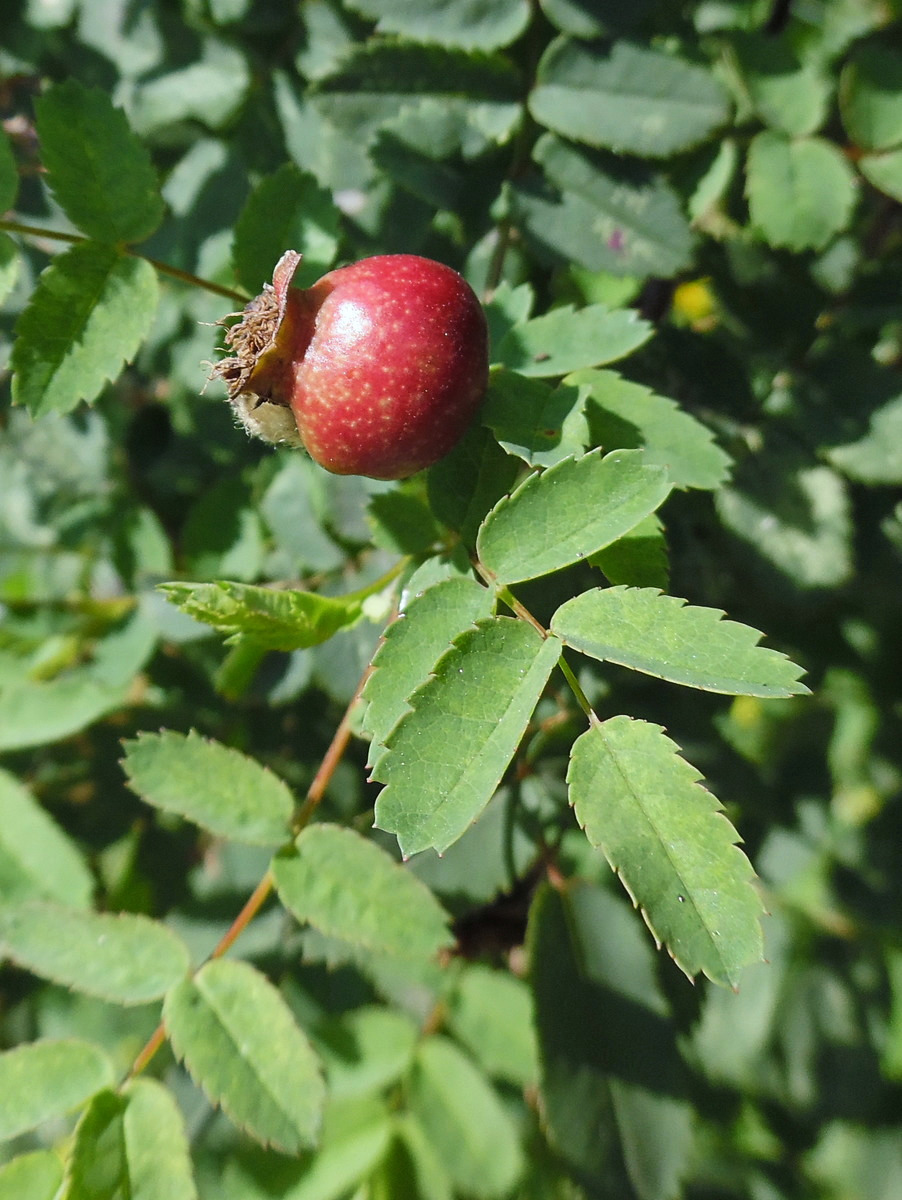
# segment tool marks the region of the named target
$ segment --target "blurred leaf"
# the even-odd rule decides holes
[[[663,943],[680,968],[691,977],[701,972],[716,982],[736,986],[742,967],[762,959],[762,937],[759,921],[764,908],[751,883],[755,873],[736,844],[739,839],[715,797],[699,785],[700,774],[677,753],[679,749],[657,725],[620,716],[601,722],[593,716],[589,729],[574,743],[568,775],[571,804],[592,845],[601,849],[645,919],[657,941]]]
[[[374,544],[399,554],[426,555],[440,540],[440,531],[427,504],[419,496],[397,490],[375,495],[370,499],[367,516]]]
[[[580,457],[590,445],[590,435],[585,416],[585,391],[563,384],[555,388],[543,382],[497,367],[491,373],[482,418],[508,453],[521,458],[531,466],[552,466],[566,458]]]
[[[647,466],[640,451],[615,451],[602,459],[599,451],[593,451],[578,459],[567,459],[545,471],[528,476],[517,490],[497,504],[481,527],[477,547],[481,562],[502,583],[507,584],[542,576],[585,558],[624,535],[663,502],[672,487],[666,473],[661,467]]]
[[[613,361],[625,356],[646,342],[652,334],[652,328],[631,309],[610,310],[604,305],[593,305],[577,310],[567,304],[544,315],[513,326],[503,338],[497,348],[497,362],[526,376],[556,376]]]
[[[205,38],[200,58],[184,66],[158,72],[141,80],[136,86],[131,97],[130,112],[132,123],[142,136],[148,136],[184,121],[198,121],[213,129],[222,129],[233,119],[245,101],[247,91],[251,83],[251,73],[246,55],[224,41]]]
[[[645,939],[628,909],[606,891],[578,883],[560,894],[546,885],[539,891],[531,909],[528,939],[530,981],[534,992],[540,1061],[542,1109],[555,1145],[589,1186],[605,1195],[636,1196],[641,1200],[676,1197],[686,1166],[692,1138],[685,1074],[677,1052],[676,1033],[655,977],[654,964]]]
[[[141,915],[86,912],[45,901],[30,901],[0,909],[0,953],[30,972],[81,992],[124,1005],[141,1004],[160,997],[187,972],[189,962],[187,949],[174,933],[161,924]]]
[[[11,1159],[0,1168],[0,1200],[56,1200],[63,1177],[63,1166],[59,1157],[51,1150],[37,1150]]]
[[[0,684],[0,750],[20,749],[56,741],[70,736],[126,703],[129,687],[122,684],[110,686],[99,680],[90,668],[81,667],[47,681],[17,680]]]
[[[668,277],[689,266],[694,238],[677,196],[665,180],[644,169],[615,158],[582,152],[548,133],[537,142],[532,154],[554,190],[539,182],[518,183],[513,191],[514,212],[524,223],[531,240],[555,258],[575,262],[591,270],[606,270],[618,275]]]
[[[169,601],[191,616],[226,634],[230,643],[246,639],[266,649],[288,651],[318,645],[358,620],[370,589],[335,598],[297,590],[282,590],[227,581],[217,581],[210,583],[169,582],[157,585]]]
[[[281,843],[286,840],[294,801],[286,785],[267,769],[235,750],[191,732],[187,736],[171,731],[164,731],[159,734],[141,732],[136,739],[124,741],[125,757],[122,765],[131,787],[148,803],[165,811],[177,813],[211,831],[215,835],[253,844]]]
[[[685,600],[663,594],[655,588],[616,587],[589,590],[565,602],[552,617],[551,628],[566,645],[602,661],[614,662],[670,681],[715,692],[769,697],[808,694],[808,689],[797,681],[802,671],[783,654],[757,644],[763,634],[745,625],[725,620],[722,610],[688,605]]]
[[[316,509],[317,487],[316,466],[302,455],[294,452],[285,456],[279,470],[267,488],[259,506],[260,511],[276,540],[279,549],[286,558],[286,576],[305,568],[315,572],[327,572],[343,566],[344,553],[324,530]]]
[[[178,985],[165,997],[164,1020],[175,1051],[213,1103],[219,1104],[231,1119],[260,1142],[294,1154],[317,1141],[325,1092],[316,1057],[277,989],[249,964],[220,958],[206,963],[194,977]]]
[[[866,179],[877,189],[896,200],[902,202],[902,148],[883,153],[863,155],[857,162],[857,166]]]
[[[15,207],[19,187],[18,170],[10,142],[5,132],[0,129],[0,215]]]
[[[112,1084],[113,1074],[111,1064],[95,1045],[75,1039],[27,1042],[0,1054],[0,1139],[6,1140],[33,1129],[45,1121],[61,1116],[82,1104],[99,1090]]]
[[[603,52],[597,48],[560,38],[550,44],[539,65],[536,85],[529,98],[530,113],[539,123],[567,137],[598,147],[649,157],[666,157],[695,145],[726,120],[728,113],[727,99],[717,80],[706,69],[667,53],[618,40]]]
[[[5,771],[0,771],[0,904],[6,905],[37,897],[48,897],[65,903],[71,908],[89,907],[94,887],[94,881],[76,846],[13,776]]]
[[[106,1090],[94,1097],[78,1124],[68,1170],[66,1195],[69,1200],[117,1200],[124,1196],[139,1196],[148,1200],[196,1200],[197,1196],[182,1115],[171,1092],[156,1080],[138,1079],[130,1083],[124,1096]]]
[[[494,0],[488,7],[480,0],[402,0],[349,0],[349,7],[366,17],[377,19],[376,32],[387,34],[399,34],[416,41],[439,44],[471,50],[492,50],[509,44],[522,34],[530,15],[528,0]]]
[[[830,463],[853,480],[873,485],[902,484],[902,396],[897,396],[889,402],[871,413],[867,432],[860,439],[841,445],[834,445],[827,449],[826,456]]]
[[[537,1050],[535,1041],[532,997],[525,983],[506,971],[495,970],[481,964],[467,965],[452,995],[449,1005],[448,1020],[450,1029],[467,1047],[488,1074],[524,1088],[532,1086],[537,1078]]]
[[[902,139],[902,114],[900,110],[900,96],[902,92],[902,55],[897,48],[876,43],[858,46],[842,71],[839,90],[840,110],[845,128],[850,138],[862,148],[870,150],[883,150],[898,146]]]
[[[607,450],[618,448],[644,448],[646,463],[666,467],[675,487],[715,489],[725,481],[730,464],[729,456],[715,443],[712,431],[672,401],[611,371],[579,371],[567,377],[564,383],[589,389],[589,400],[585,407],[587,421],[596,444]]]
[[[233,264],[240,283],[252,296],[261,292],[263,285],[271,280],[274,268],[284,252],[289,249],[298,250],[304,256],[294,281],[294,286],[308,286],[332,266],[338,249],[339,215],[330,195],[315,179],[288,162],[258,184],[249,198],[235,226],[233,245]]]
[[[420,1045],[410,1083],[411,1109],[426,1133],[439,1159],[458,1189],[480,1200],[506,1196],[517,1181],[524,1167],[514,1126],[494,1091],[466,1056],[447,1038],[431,1036]]]
[[[478,529],[488,510],[513,486],[519,470],[517,459],[506,454],[485,428],[474,423],[454,449],[427,472],[427,487],[430,506],[437,519],[459,532],[464,545],[472,546],[475,542]]]
[[[362,719],[364,727],[372,736],[369,760],[371,765],[378,759],[388,735],[401,717],[410,710],[408,698],[426,679],[439,656],[449,649],[454,638],[481,617],[490,616],[494,603],[494,594],[471,578],[459,577],[441,581],[423,592],[415,594],[407,601],[402,615],[388,626],[382,643],[373,659],[373,670],[361,695],[366,705]]]
[[[153,321],[158,293],[155,271],[146,261],[124,255],[111,246],[88,242],[76,245],[56,258],[42,274],[28,305],[19,317],[12,357],[14,403],[25,405],[36,418],[54,411],[67,412],[83,400],[94,402],[106,383],[118,376],[124,364],[133,360]]]
[[[825,121],[832,92],[832,82],[819,63],[801,60],[787,39],[777,39],[761,34],[747,34],[734,39],[732,46],[744,85],[756,112],[767,125],[791,135],[804,135],[814,133]]]
[[[393,860],[382,848],[351,830],[328,824],[317,824],[303,830],[291,848],[281,851],[273,860],[272,869],[276,887],[285,906],[299,921],[313,926],[329,937],[337,938],[367,952],[415,958],[434,956],[454,942],[448,928],[448,917],[427,887],[411,872]]]
[[[543,639],[524,623],[507,618],[490,618],[462,634],[434,666],[430,676],[409,698],[410,709],[386,739],[387,752],[376,762],[372,777],[387,785],[377,798],[375,814],[377,827],[395,834],[405,857],[433,846],[440,854],[457,840],[488,803],[521,739],[546,682],[559,657],[560,646],[554,638]]]
[[[335,1100],[379,1093],[405,1076],[411,1064],[420,1033],[415,1023],[403,1013],[390,1008],[366,1006],[330,1019],[318,1025],[315,1031],[316,1046],[324,1065],[330,1097]]]
[[[614,32],[622,32],[633,27],[645,16],[650,5],[650,0],[636,0],[627,7],[616,0],[564,0],[540,0],[541,11],[558,30],[576,37],[590,39],[599,38]]]
[[[15,242],[5,233],[0,233],[0,305],[4,302],[14,288],[20,273],[21,261],[18,248]]]
[[[55,197],[70,219],[87,235],[103,242],[139,242],[156,230],[163,216],[163,204],[155,171],[145,145],[133,134],[123,113],[113,106],[108,96],[98,88],[87,89],[73,79],[53,85],[35,103],[43,162]],[[131,309],[124,297],[120,316]]]
[[[664,591],[668,588],[670,571],[667,545],[662,522],[656,514],[652,514],[636,526],[626,535],[589,558],[589,562],[600,569],[613,585],[624,584],[635,587],[654,587]]]
[[[846,227],[851,217],[856,197],[856,180],[851,168],[834,144],[820,138],[802,138],[792,141],[778,133],[766,131],[754,137],[748,152],[746,186],[752,222],[759,228],[770,245],[797,250],[823,248],[830,239]]]

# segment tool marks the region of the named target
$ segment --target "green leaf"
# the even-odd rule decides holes
[[[6,300],[15,286],[19,277],[21,266],[21,259],[17,245],[6,233],[0,233],[0,303]]]
[[[220,1105],[230,1119],[261,1142],[293,1154],[316,1143],[325,1092],[316,1057],[279,992],[259,972],[244,962],[219,959],[206,963],[192,980],[185,980],[169,993],[164,1004],[164,1021],[176,1053],[213,1103]]]
[[[47,897],[66,903],[70,908],[88,907],[94,888],[93,878],[74,844],[12,775],[0,769],[0,904],[9,904],[32,898]]]
[[[519,78],[513,67],[501,57],[435,46],[429,47],[387,39],[372,39],[349,53],[332,73],[316,81],[310,94],[314,106],[330,123],[361,144],[368,143],[383,124],[396,118],[401,109],[418,107],[420,103],[444,105],[447,120],[453,125],[456,143],[465,157],[473,157],[495,144],[509,140],[520,117]]]
[[[454,577],[442,581],[409,599],[401,616],[388,626],[382,643],[373,659],[373,669],[361,695],[366,705],[362,718],[364,729],[372,735],[369,763],[374,763],[384,748],[385,739],[401,717],[411,710],[407,701],[412,692],[423,683],[436,661],[450,646],[454,638],[479,618],[490,616],[494,603],[493,593],[469,577]]]
[[[86,88],[72,79],[53,86],[35,104],[43,162],[56,199],[74,224],[91,237],[104,242],[135,242],[144,240],[158,227],[163,215],[163,202],[149,152],[129,127],[126,117],[100,88]],[[123,305],[119,319],[130,310]]]
[[[541,1109],[554,1146],[597,1194],[659,1200],[677,1196],[692,1145],[691,1110],[686,1098],[686,1073],[678,1055],[676,1031],[657,979],[654,958],[633,913],[611,892],[577,881],[560,892],[543,884],[532,905],[528,930],[529,977],[534,994],[541,1074]]]
[[[647,168],[614,158],[580,151],[548,133],[540,138],[532,153],[554,190],[542,182],[516,184],[513,190],[513,210],[532,242],[555,258],[575,262],[592,271],[606,270],[618,275],[668,277],[688,267],[692,260],[693,236],[677,195],[663,179],[652,174]]]
[[[567,459],[545,471],[530,475],[513,494],[501,500],[487,517],[477,538],[477,549],[481,562],[504,585],[548,574],[589,556],[623,536],[663,502],[672,487],[664,468],[646,465],[641,451],[615,451],[602,459],[600,451],[593,451],[578,459]]]
[[[486,429],[474,423],[455,448],[427,472],[427,488],[430,507],[436,518],[452,529],[459,531],[464,545],[470,547],[474,545],[478,528],[488,510],[514,485],[520,466],[516,459],[506,454]]]
[[[643,915],[657,942],[663,943],[680,968],[690,977],[702,972],[715,982],[736,986],[742,967],[761,959],[762,941],[759,919],[764,907],[752,884],[753,868],[736,844],[738,836],[715,798],[699,784],[700,774],[678,754],[679,749],[657,725],[620,716],[600,723],[593,715],[589,729],[574,742],[568,774],[570,800],[591,844],[601,850]]]
[[[849,224],[856,198],[856,180],[853,171],[837,147],[824,139],[813,137],[790,140],[777,132],[765,131],[753,138],[748,152],[746,188],[752,221],[771,246],[800,250],[822,248]]]
[[[197,1192],[194,1183],[187,1139],[181,1113],[171,1092],[156,1080],[138,1079],[129,1084],[123,1095],[105,1091],[95,1096],[78,1124],[67,1174],[67,1200],[119,1200],[123,1197],[139,1197],[143,1200],[196,1200]]]
[[[552,617],[551,628],[567,645],[598,660],[612,662],[676,683],[720,693],[775,697],[809,693],[798,680],[802,671],[783,654],[757,644],[763,634],[748,626],[724,619],[722,610],[688,605],[686,601],[651,588],[617,587],[589,590],[565,602]]]
[[[636,587],[654,587],[665,591],[669,583],[669,563],[667,545],[662,522],[656,514],[651,514],[625,536],[591,557],[588,561],[600,569],[612,584],[625,584]]]
[[[333,265],[338,247],[339,215],[329,192],[319,186],[315,179],[292,163],[287,163],[261,181],[253,191],[235,225],[232,252],[233,266],[240,282],[252,295],[259,293],[264,282],[270,282],[275,267],[284,251],[290,248],[302,253],[302,262],[293,281],[294,286],[309,286]]]
[[[531,466],[552,466],[566,458],[582,455],[590,445],[590,435],[584,413],[585,391],[562,384],[554,388],[539,380],[526,378],[521,374],[497,368],[491,372],[487,394],[482,413],[482,421],[492,429],[497,439],[507,452],[524,460]]]
[[[646,342],[652,336],[653,328],[632,309],[609,309],[604,305],[592,305],[576,311],[571,305],[565,305],[510,329],[497,347],[497,362],[526,376],[550,377],[610,362],[625,356]]]
[[[412,40],[471,50],[491,50],[506,46],[520,35],[528,23],[530,12],[529,0],[495,0],[489,5],[480,0],[398,0],[349,0],[349,7],[367,17],[377,19],[376,33],[399,34]]]
[[[537,1049],[535,1040],[533,1003],[529,990],[522,980],[510,973],[479,964],[467,965],[448,1004],[448,1023],[455,1036],[462,1041],[489,1075],[523,1088],[533,1087],[537,1078]]]
[[[64,907],[52,902],[34,900],[0,910],[0,952],[34,974],[79,991],[124,1005],[142,1004],[162,996],[189,969],[188,949],[172,931],[147,917],[135,914],[101,914]]]
[[[164,731],[159,734],[140,733],[136,739],[125,741],[123,767],[131,787],[150,804],[163,810],[177,813],[209,830],[216,835],[251,844],[282,843],[286,838],[294,805],[290,790],[272,772],[235,750],[201,737],[193,731],[186,736],[172,731]]]
[[[409,698],[410,709],[386,739],[387,751],[374,767],[373,777],[387,785],[375,801],[376,826],[396,834],[404,856],[432,847],[441,853],[460,837],[487,805],[521,739],[546,682],[559,657],[559,644],[554,638],[542,639],[529,625],[509,618],[492,618],[463,633],[433,667],[432,675]]]
[[[749,98],[757,114],[767,125],[791,135],[804,135],[812,133],[822,125],[826,117],[832,93],[832,81],[818,62],[801,60],[788,39],[758,34],[743,34],[734,38],[733,47],[736,63]]]
[[[866,179],[878,190],[898,201],[902,202],[902,148],[883,153],[863,155],[857,162],[857,166]]]
[[[430,553],[441,541],[441,533],[429,507],[421,497],[399,490],[394,490],[375,495],[370,500],[367,513],[367,522],[371,529],[373,544],[397,554],[421,556]]]
[[[365,952],[415,958],[430,958],[453,943],[447,915],[426,885],[377,845],[349,829],[321,823],[302,830],[293,847],[283,850],[273,859],[272,870],[279,895],[285,905],[300,922],[310,924],[328,937],[337,938]]]
[[[859,439],[827,449],[826,456],[832,465],[854,480],[873,485],[892,485],[902,483],[902,396],[898,396],[871,413],[867,430]]]
[[[147,261],[120,253],[113,247],[90,242],[78,244],[59,256],[43,272],[29,302],[16,323],[16,337],[10,361],[14,371],[13,388],[14,403],[25,405],[35,417],[56,411],[68,412],[83,400],[94,401],[106,383],[118,377],[124,363],[131,362],[148,333],[155,314],[158,291],[155,271]]]
[[[666,466],[674,487],[714,489],[726,481],[731,459],[716,443],[712,433],[707,427],[684,411],[673,401],[610,371],[587,370],[568,375],[564,383],[588,390],[588,400],[585,405],[586,418],[594,444],[609,450],[617,448],[644,448],[646,463]]]
[[[93,723],[126,703],[130,685],[111,686],[99,681],[91,668],[76,668],[52,680],[34,680],[20,677],[13,680],[0,682],[0,750],[21,749],[61,740]]]
[[[667,53],[619,40],[603,49],[558,37],[547,49],[538,65],[537,83],[529,96],[529,108],[534,119],[563,136],[595,146],[646,157],[666,157],[694,146],[727,120],[729,104],[721,86],[706,69]]]
[[[413,1020],[402,1012],[384,1007],[365,1006],[318,1023],[314,1032],[316,1045],[325,1069],[329,1095],[332,1100],[346,1099],[380,1093],[406,1076],[420,1037],[419,1028]]]
[[[7,212],[15,206],[19,185],[18,170],[9,139],[4,131],[0,129],[0,214]]]
[[[360,618],[364,601],[373,589],[334,598],[297,590],[284,590],[220,580],[208,583],[170,582],[157,585],[169,601],[192,617],[228,635],[227,641],[233,644],[245,638],[269,650],[291,651],[321,644]]]
[[[0,1167],[0,1200],[56,1200],[63,1177],[62,1161],[53,1151],[40,1150],[15,1157]]]
[[[102,1088],[110,1086],[113,1080],[112,1064],[94,1044],[74,1039],[40,1041],[26,1044],[0,1054],[0,1140],[6,1140],[33,1129],[45,1121],[62,1116],[83,1103]]]
[[[858,46],[841,74],[839,96],[842,120],[849,137],[860,147],[870,150],[888,149],[902,144],[902,112],[899,107],[902,94],[902,56],[897,49],[877,42]]]
[[[447,1038],[434,1036],[426,1039],[420,1047],[409,1084],[411,1110],[423,1128],[439,1159],[453,1182],[460,1191],[479,1200],[489,1200],[507,1196],[523,1172],[524,1165],[515,1127],[495,1092],[469,1059]]]

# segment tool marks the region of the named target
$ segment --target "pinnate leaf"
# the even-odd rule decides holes
[[[384,747],[385,739],[398,720],[409,710],[408,697],[424,681],[436,661],[450,646],[455,637],[481,617],[490,616],[494,602],[494,594],[471,578],[461,576],[443,580],[410,599],[403,612],[388,628],[373,661],[373,670],[362,693],[366,706],[363,716],[363,726],[372,736],[370,763],[375,762]]]
[[[731,459],[715,442],[710,430],[671,400],[609,370],[586,370],[568,374],[564,384],[588,390],[584,415],[594,444],[609,450],[617,448],[644,448],[646,463],[665,466],[675,487],[713,489],[725,482]]]
[[[614,361],[625,356],[646,342],[652,335],[652,326],[631,309],[610,309],[601,303],[576,310],[570,305],[565,305],[511,328],[499,343],[495,356],[497,362],[526,376],[550,377]]]
[[[104,242],[137,242],[151,236],[163,217],[163,202],[148,150],[129,127],[126,117],[100,88],[86,88],[72,79],[51,87],[35,104],[44,165],[55,197],[74,224],[91,237]]]
[[[43,272],[27,307],[23,311],[16,325],[17,336],[11,358],[14,402],[26,406],[35,417],[55,411],[68,412],[83,400],[94,401],[108,380],[116,379],[124,363],[131,361],[148,332],[156,310],[158,289],[155,271],[147,261],[122,254],[113,246],[89,242],[76,245],[56,258]]]
[[[92,876],[75,846],[18,781],[6,771],[0,771],[0,903],[7,904],[30,898],[44,896],[58,900],[73,908],[89,906],[94,886]]]
[[[512,495],[501,500],[488,515],[477,538],[477,549],[481,562],[503,585],[542,576],[590,556],[624,535],[663,503],[672,486],[665,468],[647,465],[641,450],[615,451],[603,458],[597,449],[577,459],[567,459],[543,472],[530,475]]]
[[[661,593],[657,588],[616,587],[586,591],[565,602],[552,617],[551,628],[568,646],[601,661],[609,661],[680,684],[714,692],[781,698],[809,692],[798,680],[801,670],[780,652],[758,645],[762,633],[748,626],[724,619],[722,610],[688,605],[685,600]]]
[[[123,765],[131,787],[150,804],[163,810],[179,813],[219,836],[253,844],[270,844],[285,841],[294,801],[287,786],[267,769],[235,750],[190,732],[187,736],[171,731],[158,734],[140,733],[136,739],[124,743],[126,753]]]
[[[104,1091],[95,1096],[79,1122],[67,1172],[67,1200],[119,1200],[123,1197],[139,1197],[143,1200],[196,1200],[197,1196],[182,1115],[171,1092],[155,1080],[139,1079],[130,1084],[124,1094]]]
[[[248,963],[219,959],[208,962],[193,979],[182,982],[168,994],[164,1006],[164,1021],[176,1053],[213,1103],[219,1104],[228,1116],[262,1143],[293,1154],[316,1143],[325,1093],[317,1058],[277,989]]]
[[[0,1200],[56,1200],[63,1175],[62,1162],[56,1154],[48,1150],[41,1150],[17,1156],[0,1167]]]
[[[750,145],[747,161],[747,192],[752,221],[759,228],[770,245],[797,250],[823,248],[832,237],[845,228],[851,216],[856,196],[856,180],[851,168],[837,147],[824,139],[813,137],[791,140],[780,133],[767,131],[757,134]]]
[[[172,582],[157,585],[169,600],[184,612],[228,635],[230,642],[247,639],[269,650],[291,651],[320,644],[356,621],[361,614],[367,591],[334,598],[300,590],[281,590],[230,581],[217,581],[206,583]]]
[[[113,1082],[113,1066],[100,1049],[93,1044],[75,1039],[60,1039],[24,1044],[0,1054],[0,1140],[5,1140],[32,1129],[49,1119],[64,1115]]]
[[[433,1036],[424,1041],[419,1050],[409,1086],[411,1110],[422,1125],[439,1159],[457,1188],[466,1195],[485,1200],[507,1196],[523,1170],[522,1154],[514,1125],[490,1084],[460,1049],[447,1038]]]
[[[739,838],[715,797],[699,784],[700,774],[678,754],[679,749],[659,726],[620,715],[601,723],[593,716],[590,727],[574,744],[567,778],[571,804],[591,844],[601,850],[643,915],[657,941],[664,944],[679,967],[691,978],[701,972],[715,982],[736,986],[742,966],[761,960],[762,938],[759,919],[764,907],[751,882],[754,872],[737,844]]]
[[[465,631],[436,663],[431,677],[408,698],[411,708],[394,729],[386,741],[388,752],[380,758],[372,775],[386,786],[376,800],[376,826],[396,835],[404,856],[432,847],[441,853],[460,837],[487,805],[518,745],[549,676],[559,657],[560,646],[555,638],[544,639],[531,627],[509,617],[481,621],[475,629]]]
[[[618,40],[603,52],[592,46],[560,38],[551,44],[540,62],[536,86],[530,94],[529,108],[536,121],[569,138],[616,151],[651,157],[664,157],[696,145],[727,118],[728,108],[726,94],[708,70],[670,54]]]
[[[121,1004],[141,1004],[162,996],[189,968],[188,950],[172,931],[147,917],[136,914],[104,914],[68,908],[52,902],[35,900],[0,910],[0,952],[33,973],[78,991]]]
[[[426,885],[377,845],[351,830],[321,823],[304,829],[292,847],[278,853],[271,867],[280,898],[297,919],[364,952],[408,958],[431,957],[454,942],[448,930],[448,917]]]

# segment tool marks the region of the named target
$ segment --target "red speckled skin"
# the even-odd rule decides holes
[[[289,290],[287,316],[296,338],[290,369],[294,377],[287,394],[305,447],[315,460],[332,472],[386,479],[404,478],[436,462],[458,442],[481,404],[487,384],[488,353],[486,319],[475,295],[457,271],[434,261],[408,254],[372,257],[331,272],[306,291]]]

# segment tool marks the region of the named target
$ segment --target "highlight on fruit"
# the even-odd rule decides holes
[[[455,270],[439,262],[409,254],[375,256],[329,272],[308,289],[293,284],[302,255],[288,250],[277,263],[273,277],[224,336],[231,353],[214,366],[212,376],[226,381],[229,399],[247,431],[270,442],[302,446],[314,460],[331,472],[383,479],[401,479],[435,463],[455,446],[474,418],[484,398],[488,375],[488,335],[484,312],[473,290]]]

